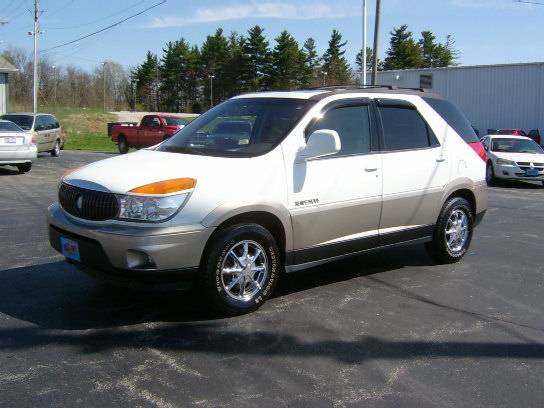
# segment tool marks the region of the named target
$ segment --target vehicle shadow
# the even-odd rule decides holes
[[[531,189],[535,190],[544,189],[544,185],[540,182],[532,181],[504,180],[499,179],[492,182],[494,183],[488,187],[495,188],[499,188],[522,189]]]
[[[0,271],[0,312],[19,320],[33,323],[44,329],[78,330],[108,328],[134,324],[153,322],[191,322],[201,320],[216,320],[220,318],[205,307],[205,301],[199,297],[198,291],[146,292],[114,287],[99,283],[77,270],[66,262],[56,262]],[[365,276],[410,266],[431,265],[432,263],[421,246],[412,246],[353,258],[336,262],[306,271],[282,275],[274,297],[295,296],[297,292]]]
[[[9,167],[1,166],[0,169],[0,176],[13,176],[20,175],[23,173],[20,173],[16,167]]]
[[[127,347],[143,348],[151,347],[166,351],[189,352],[195,354],[225,356],[242,354],[259,356],[269,354],[298,358],[327,358],[350,364],[376,359],[408,359],[424,357],[544,359],[544,344],[528,341],[492,342],[405,340],[395,340],[366,335],[347,339],[337,336],[333,339],[313,340],[271,329],[268,323],[258,330],[250,329],[264,319],[258,313],[238,318],[219,319],[201,307],[197,295],[191,292],[156,294],[109,288],[99,285],[62,261],[46,264],[5,270],[0,272],[0,312],[20,321],[13,325],[7,318],[0,327],[0,349],[12,351],[31,349],[53,345],[76,347],[81,353],[93,353]],[[332,264],[306,272],[285,276],[276,296],[295,296],[298,291],[368,275],[373,283],[381,282],[378,276],[382,272],[405,267],[431,264],[423,250],[415,247],[367,255]],[[411,294],[407,290],[388,285],[388,289],[438,308],[471,315],[473,313],[457,309]],[[249,326],[243,327],[243,322],[251,322]]]

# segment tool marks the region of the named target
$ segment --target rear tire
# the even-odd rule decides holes
[[[54,147],[50,152],[52,157],[58,157],[60,154],[60,144],[59,140],[56,140],[55,143]]]
[[[128,143],[125,137],[124,136],[120,136],[118,140],[118,147],[119,151],[121,154],[125,154],[128,152],[129,148]]]
[[[25,163],[17,165],[17,167],[20,173],[25,173],[31,170],[32,164],[33,163]]]
[[[260,307],[272,293],[278,280],[281,263],[281,258],[277,244],[273,236],[268,230],[257,224],[238,224],[219,232],[210,244],[203,258],[201,284],[197,286],[204,292],[203,296],[212,308],[224,315],[239,315],[253,311]]]
[[[459,197],[454,197],[445,203],[437,222],[433,236],[433,240],[425,245],[428,253],[433,259],[439,263],[454,263],[459,261],[466,253],[470,245],[473,233],[474,218],[472,208],[466,199]]]
[[[496,181],[496,176],[495,176],[492,162],[488,161],[486,167],[486,181],[488,185],[493,185]]]

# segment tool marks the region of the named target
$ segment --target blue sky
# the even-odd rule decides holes
[[[165,42],[183,37],[192,43],[199,44],[218,27],[223,27],[225,32],[236,31],[242,33],[255,24],[263,25],[271,42],[282,30],[287,29],[301,42],[310,36],[316,39],[320,53],[325,49],[332,29],[337,28],[348,42],[346,55],[352,64],[361,44],[361,0],[266,0],[254,1],[232,0],[168,0],[166,3],[113,29],[73,45],[60,48],[46,53],[53,63],[60,65],[72,64],[85,68],[92,68],[104,60],[113,60],[130,66],[141,62],[147,50],[160,53]],[[460,63],[465,65],[539,61],[544,61],[543,32],[544,6],[525,4],[510,0],[382,0],[381,57],[387,48],[388,34],[396,25],[407,24],[416,37],[423,30],[432,30],[441,41],[448,33],[454,36],[460,55]],[[152,5],[160,0],[41,0],[43,34],[40,39],[42,50],[94,31]],[[32,0],[0,0],[0,21],[8,19],[9,23],[0,27],[0,50],[10,45],[32,49],[32,39],[26,32],[32,29],[32,19],[25,9],[31,6]],[[374,13],[374,0],[368,0],[369,19],[368,24],[369,37],[367,45],[371,45]]]

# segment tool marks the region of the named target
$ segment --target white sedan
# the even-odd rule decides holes
[[[541,181],[544,185],[544,149],[528,137],[502,135],[488,135],[481,139],[487,154],[487,163],[486,180],[490,184],[497,179],[503,179],[526,180]]]
[[[9,165],[16,166],[21,174],[30,171],[32,165],[32,161],[36,159],[37,155],[37,147],[32,141],[32,135],[24,131],[13,122],[5,120],[0,120],[0,166]]]

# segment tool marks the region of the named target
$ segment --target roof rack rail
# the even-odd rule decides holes
[[[426,92],[425,88],[417,87],[401,87],[389,85],[382,84],[370,85],[363,85],[350,84],[346,85],[323,86],[308,88],[306,89],[313,90],[341,90],[346,89],[344,90],[357,89],[366,89],[385,88],[389,90],[410,90],[422,92]]]

